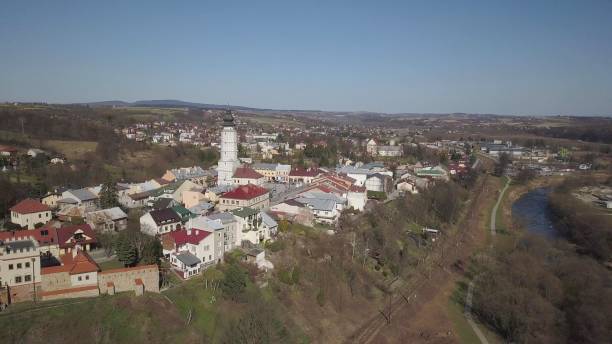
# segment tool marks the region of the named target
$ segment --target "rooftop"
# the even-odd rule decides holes
[[[18,203],[14,206],[9,209],[12,211],[22,214],[36,213],[41,212],[48,211],[51,209],[47,205],[43,204],[35,199],[27,198]]]

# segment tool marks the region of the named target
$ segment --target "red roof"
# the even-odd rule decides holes
[[[234,173],[233,178],[257,179],[263,178],[264,176],[251,168],[247,167],[238,167]]]
[[[5,240],[12,239],[16,240],[21,238],[25,239],[31,237],[38,241],[39,245],[44,246],[42,245],[56,244],[58,243],[57,234],[56,228],[49,225],[43,227],[35,229],[29,230],[7,231],[0,231],[0,240]]]
[[[92,228],[87,224],[83,224],[81,225],[76,225],[64,227],[57,229],[57,235],[60,248],[71,248],[78,244],[88,244],[97,243],[96,235]],[[83,232],[82,234],[90,238],[90,239],[77,240],[73,238],[75,234],[79,230]]]
[[[307,169],[299,168],[295,168],[290,171],[289,176],[300,177],[315,177],[319,175],[319,174],[323,172],[317,168],[311,168]]]
[[[95,261],[91,258],[87,252],[81,251],[79,250],[74,257],[71,253],[60,256],[61,264],[63,265],[42,268],[41,274],[49,274],[63,272],[67,272],[72,275],[73,274],[78,274],[90,272],[95,272],[100,271],[100,268]]]
[[[50,211],[50,208],[46,205],[35,199],[28,198],[23,200],[15,205],[9,210],[22,214],[37,213],[39,212]]]
[[[248,200],[268,193],[268,190],[262,187],[257,186],[252,184],[248,184],[246,185],[238,186],[237,188],[224,194],[221,198],[237,199],[244,200]]]
[[[177,247],[189,243],[195,245],[197,245],[209,235],[212,233],[205,230],[193,228],[191,231],[183,229],[169,233],[169,235],[173,238],[175,243]]]

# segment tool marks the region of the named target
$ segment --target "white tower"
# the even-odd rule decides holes
[[[218,185],[232,185],[232,177],[237,167],[239,167],[238,152],[237,144],[238,142],[233,116],[229,108],[223,118],[223,128],[221,134],[221,154],[217,169],[218,175]]]

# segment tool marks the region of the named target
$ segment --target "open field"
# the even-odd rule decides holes
[[[54,140],[48,140],[44,142],[44,146],[49,147],[54,150],[59,152],[64,155],[69,159],[77,159],[81,158],[85,154],[91,152],[95,152],[97,147],[98,142],[92,141],[76,141]]]

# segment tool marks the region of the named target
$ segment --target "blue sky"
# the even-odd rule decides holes
[[[0,100],[25,101],[72,102],[110,100],[175,99],[201,102],[288,109],[361,110],[391,112],[460,112],[514,114],[612,114],[612,1],[495,1],[179,1],[4,1],[0,1]]]

